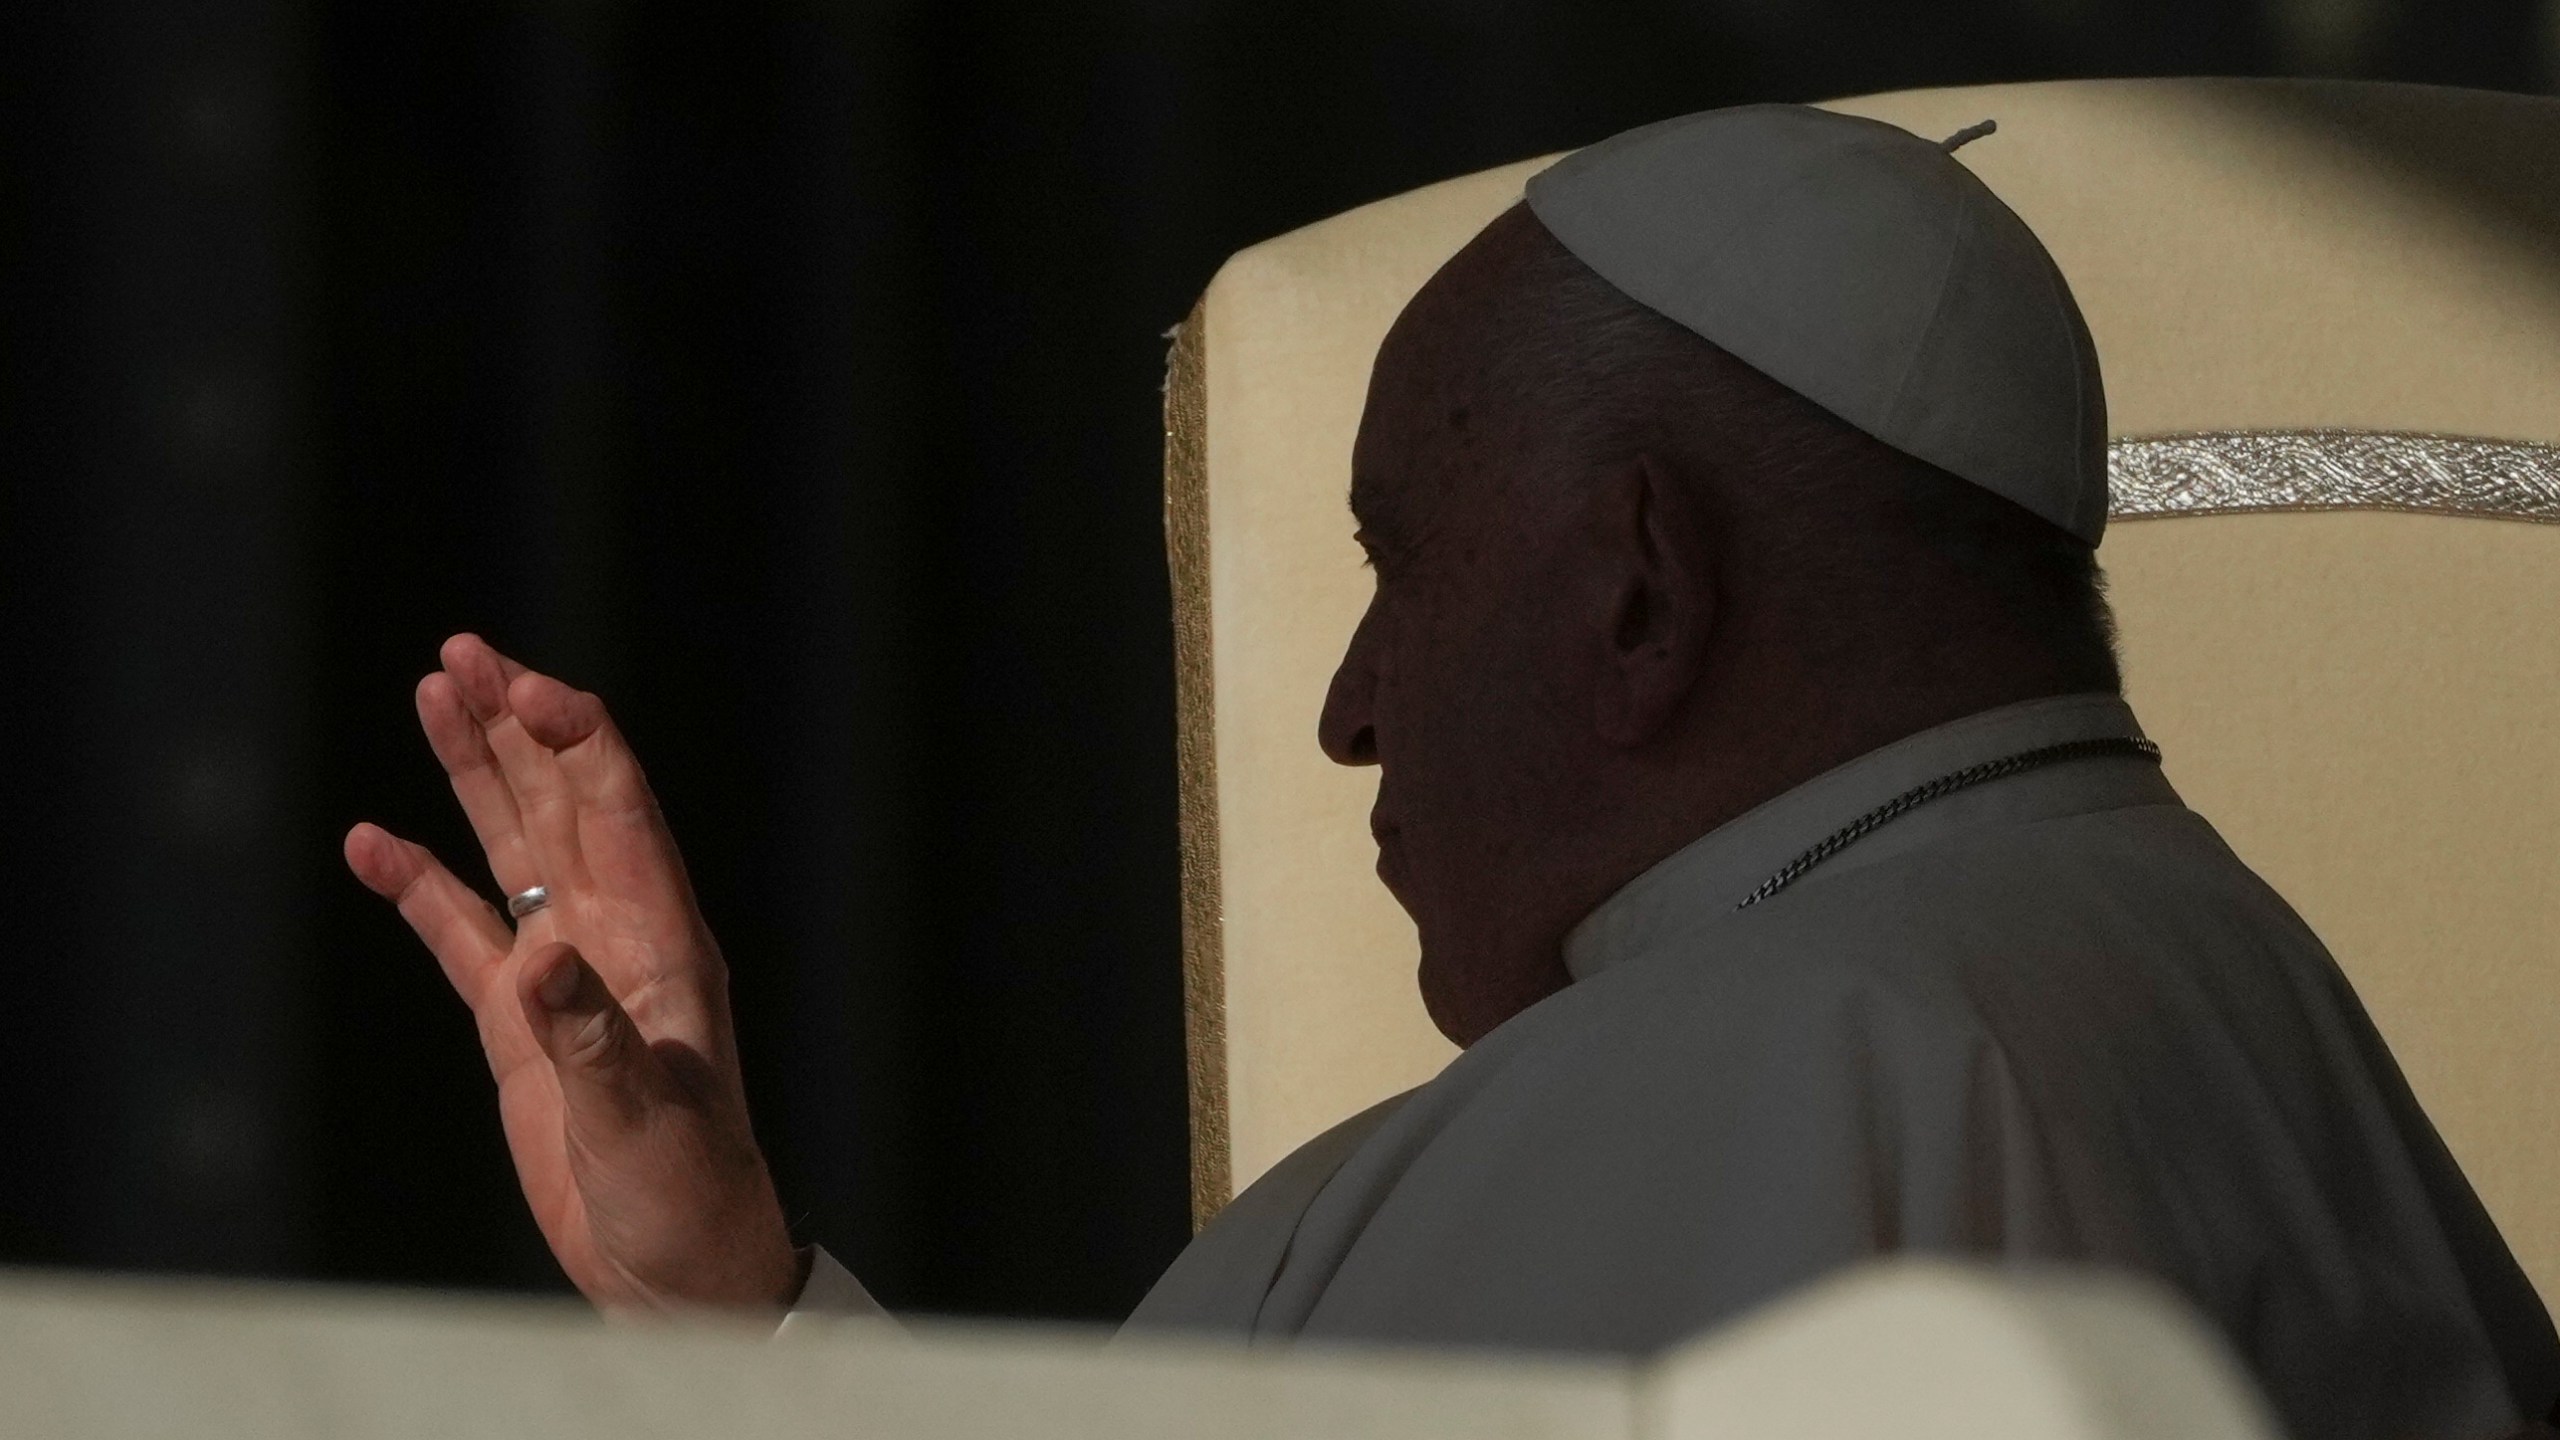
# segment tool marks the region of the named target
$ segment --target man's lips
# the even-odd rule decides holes
[[[1398,879],[1401,872],[1399,847],[1400,833],[1397,826],[1373,813],[1370,822],[1371,833],[1378,851],[1375,869],[1380,879],[1392,893],[1398,891]]]
[[[1374,804],[1367,821],[1374,842],[1383,847],[1391,843],[1400,832],[1400,823],[1385,808],[1384,800]]]

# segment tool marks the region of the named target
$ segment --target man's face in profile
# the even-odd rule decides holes
[[[1377,577],[1371,602],[1331,685],[1319,733],[1327,754],[1342,764],[1378,764],[1381,784],[1372,819],[1382,880],[1416,921],[1421,940],[1420,989],[1436,1025],[1461,1045],[1565,983],[1558,942],[1577,915],[1557,916],[1553,855],[1576,831],[1568,817],[1588,804],[1589,726],[1574,723],[1588,699],[1573,622],[1578,612],[1569,508],[1518,479],[1522,416],[1489,412],[1465,350],[1469,275],[1464,254],[1409,307],[1381,349],[1354,451],[1352,505],[1359,538]]]

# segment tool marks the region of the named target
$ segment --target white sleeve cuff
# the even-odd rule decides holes
[[[892,1320],[887,1310],[879,1304],[855,1276],[823,1249],[814,1245],[808,1248],[808,1271],[799,1294],[777,1331],[778,1336],[822,1327],[806,1323],[814,1318]]]

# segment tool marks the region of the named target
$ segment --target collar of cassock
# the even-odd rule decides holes
[[[1643,873],[1585,918],[1565,939],[1564,961],[1575,980],[1678,940],[1697,927],[1728,915],[1763,882],[1828,836],[1906,791],[1982,763],[2067,742],[2143,735],[2129,707],[2115,694],[2092,693],[2041,699],[1992,709],[1911,735],[1830,770],[1725,823]],[[2024,771],[1913,807],[1814,867],[1787,895],[1814,891],[1824,881],[1984,825],[2014,824],[2129,805],[2181,803],[2155,763],[2131,756],[2100,756]]]

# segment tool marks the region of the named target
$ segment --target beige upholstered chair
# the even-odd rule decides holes
[[[1838,103],[1935,138],[1990,116],[2002,127],[1961,156],[2040,233],[2076,290],[2102,354],[2114,426],[2115,521],[2101,551],[2122,625],[2130,696],[2182,792],[2328,941],[2545,1296],[2560,1295],[2560,522],[2560,101],[2415,87],[2254,81],[2122,81],[1915,92]],[[1328,765],[1313,740],[1323,690],[1368,592],[1345,508],[1349,448],[1374,348],[1402,303],[1450,253],[1517,196],[1534,160],[1385,200],[1244,251],[1224,267],[1177,338],[1168,393],[1167,507],[1179,636],[1195,1199],[1203,1215],[1325,1124],[1431,1075],[1451,1055],[1418,1003],[1411,927],[1374,879],[1365,821],[1374,775]]]

